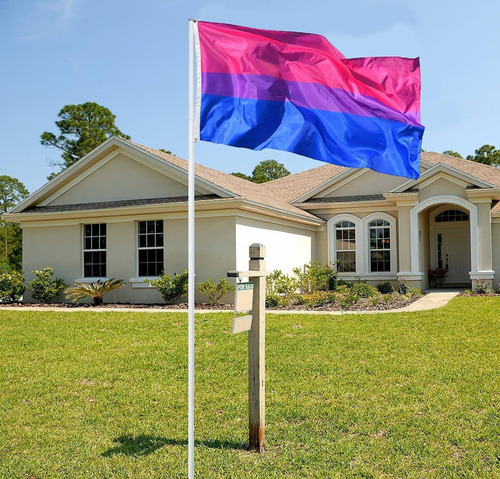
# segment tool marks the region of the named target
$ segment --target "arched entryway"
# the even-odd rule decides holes
[[[429,261],[430,269],[443,268],[448,270],[446,281],[447,286],[470,286],[470,280],[471,263],[470,244],[470,222],[469,213],[459,206],[453,205],[442,205],[431,210],[428,217],[429,225]]]
[[[442,195],[429,198],[417,204],[410,212],[411,234],[411,273],[421,276],[424,286],[429,286],[427,274],[427,270],[441,267],[449,269],[447,283],[455,285],[466,285],[470,284],[471,273],[478,272],[478,219],[477,206],[461,197],[448,195]]]

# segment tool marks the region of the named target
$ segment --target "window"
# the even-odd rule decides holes
[[[370,272],[390,272],[391,268],[391,253],[390,249],[391,245],[390,232],[390,222],[381,219],[377,219],[369,223],[369,234],[370,266]]]
[[[83,230],[83,251],[84,277],[106,277],[106,224],[85,224]]]
[[[450,222],[465,221],[469,221],[469,216],[465,213],[459,210],[446,210],[438,214],[435,219],[435,222]]]
[[[138,268],[139,276],[158,276],[164,271],[164,249],[163,220],[155,221],[142,221],[138,223]]]
[[[356,272],[356,245],[355,224],[349,221],[341,221],[335,225],[336,243],[336,247],[335,249],[336,253],[337,269],[339,273],[348,272]]]

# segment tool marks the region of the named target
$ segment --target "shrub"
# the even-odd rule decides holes
[[[66,285],[62,279],[58,278],[53,278],[53,270],[51,267],[47,267],[42,270],[36,270],[32,271],[36,276],[29,284],[29,289],[30,287],[32,297],[44,303],[48,303],[57,296]]]
[[[387,281],[388,282],[383,282],[378,284],[376,288],[382,294],[386,294],[394,292],[394,288],[391,283]]]
[[[5,272],[0,275],[0,300],[5,302],[9,302],[18,301],[21,297],[27,288],[24,285],[24,281],[22,273],[15,271],[10,272]]]
[[[297,289],[297,280],[293,276],[285,274],[280,270],[274,270],[267,276],[266,281],[266,295],[283,295],[288,297],[295,293]]]
[[[104,304],[103,296],[109,292],[118,289],[125,285],[125,281],[112,278],[103,282],[100,280],[95,281],[97,282],[85,283],[77,282],[72,286],[65,290],[66,298],[73,298],[73,302],[88,297],[93,298],[93,304],[97,306]]]
[[[167,304],[172,304],[180,298],[186,295],[188,290],[188,273],[186,269],[182,274],[175,273],[173,278],[169,275],[163,274],[156,280],[145,279],[145,281],[156,288]]]
[[[386,294],[382,296],[382,300],[386,303],[389,303],[391,301],[392,297],[392,295],[390,294]]]
[[[380,304],[380,300],[381,301],[379,296],[376,296],[371,298],[371,302],[372,306],[376,306]]]
[[[483,280],[477,280],[477,282],[474,291],[477,294],[488,294],[492,292],[488,285],[488,282]]]
[[[297,285],[301,292],[301,293],[310,294],[319,291],[327,291],[334,287],[337,276],[337,272],[335,268],[329,265],[323,265],[317,261],[313,261],[300,268],[294,268],[293,272],[297,277]]]
[[[409,288],[407,295],[408,296],[412,298],[418,298],[423,296],[423,294],[421,290],[417,288]]]
[[[279,305],[279,303],[280,297],[277,295],[266,295],[266,307],[275,307]]]
[[[328,303],[335,302],[336,298],[336,294],[326,291],[317,291],[313,293],[308,293],[302,294],[297,296],[297,302],[300,304],[305,305],[312,308],[322,306]]]
[[[226,279],[221,277],[217,284],[213,278],[209,278],[204,282],[200,283],[198,287],[200,292],[205,295],[208,299],[209,303],[213,306],[217,306],[221,304],[221,300],[224,295],[234,290],[235,286],[230,284]]]
[[[377,293],[377,289],[374,287],[369,285],[365,282],[358,281],[352,283],[350,288],[352,293],[356,294],[363,298],[374,297]]]
[[[346,294],[340,299],[339,304],[342,309],[346,309],[350,307],[351,305],[356,304],[359,300],[360,298],[358,294],[352,292],[348,292],[350,293]]]
[[[405,280],[399,280],[399,282],[398,293],[403,295],[407,294],[410,289],[410,287],[409,283]]]

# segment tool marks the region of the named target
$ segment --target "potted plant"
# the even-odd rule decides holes
[[[428,274],[430,279],[431,285],[432,286],[440,287],[444,287],[446,281],[446,277],[448,273],[448,269],[437,267],[439,268],[429,269]]]

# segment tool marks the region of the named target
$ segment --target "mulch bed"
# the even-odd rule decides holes
[[[417,297],[407,297],[393,292],[387,301],[380,299],[379,304],[374,305],[371,298],[360,298],[358,302],[349,306],[348,308],[343,308],[337,303],[330,303],[320,306],[312,308],[306,305],[302,305],[291,303],[285,307],[269,307],[265,309],[270,310],[278,311],[283,310],[290,310],[303,312],[312,311],[376,311],[396,309],[402,308],[409,305],[420,298]],[[93,304],[83,303],[52,303],[48,304],[38,303],[27,303],[20,302],[16,303],[8,303],[0,304],[0,309],[2,306],[17,307],[45,307],[67,309],[85,309],[91,307],[96,307],[102,309],[111,309],[118,308],[137,309],[141,308],[170,310],[179,309],[188,309],[188,303],[182,303],[171,305],[167,305],[162,303],[154,304],[109,303],[99,306],[93,306]],[[225,304],[220,306],[214,307],[207,303],[195,303],[195,309],[210,310],[225,310],[230,311],[234,310],[233,304]]]

